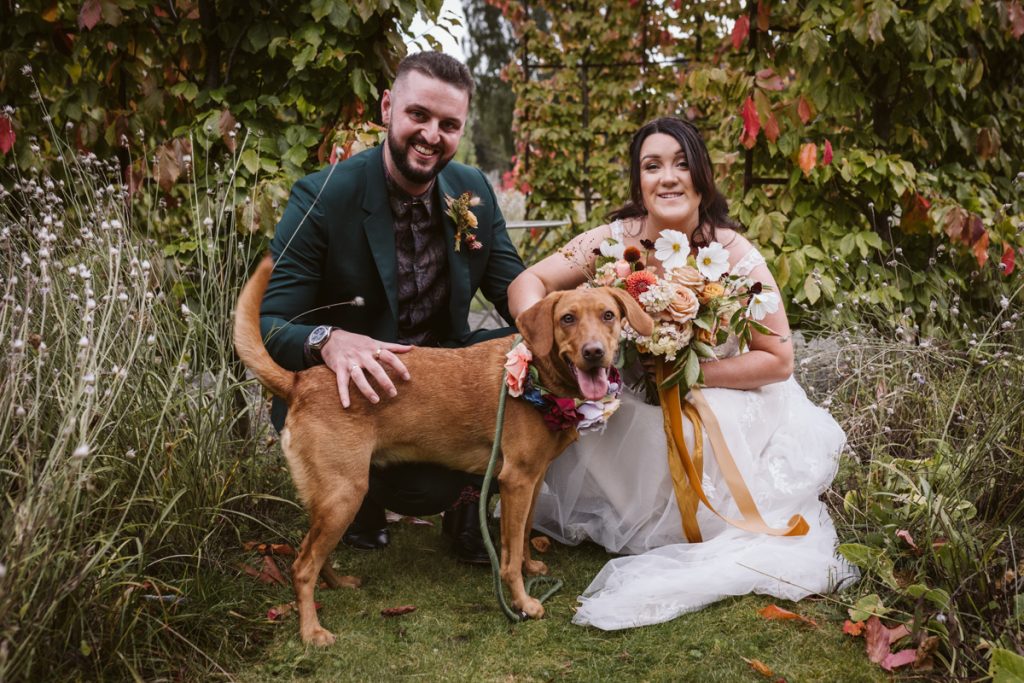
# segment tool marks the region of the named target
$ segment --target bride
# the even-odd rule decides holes
[[[820,496],[832,482],[846,435],[827,412],[813,405],[793,378],[793,350],[786,313],[780,305],[760,321],[779,336],[754,334],[748,349],[740,349],[734,338],[716,349],[717,360],[703,363],[704,394],[720,424],[727,444],[766,523],[782,527],[794,514],[802,514],[809,526],[807,535],[786,537],[755,534],[730,526],[701,504],[697,519],[704,542],[689,544],[685,539],[670,474],[661,408],[627,391],[603,435],[584,435],[551,465],[535,507],[534,528],[566,544],[590,540],[623,557],[610,560],[585,591],[573,622],[609,630],[663,622],[727,596],[757,592],[792,600],[831,590],[856,576],[856,570],[835,555],[836,533]],[[727,202],[715,186],[707,148],[695,126],[676,118],[660,118],[641,127],[630,145],[630,201],[611,215],[613,221],[576,237],[558,252],[525,271],[509,287],[510,312],[517,316],[551,291],[574,288],[591,277],[600,248],[635,247],[647,255],[647,269],[660,270],[652,246],[664,229],[682,231],[696,247],[718,242],[727,249],[731,274],[746,275],[772,292],[778,289],[764,259],[729,217]],[[714,508],[729,518],[738,514],[705,434],[703,488]],[[685,421],[689,443],[693,443],[693,428]]]

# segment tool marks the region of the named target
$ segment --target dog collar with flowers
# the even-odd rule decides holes
[[[584,400],[568,397],[558,397],[539,384],[538,371],[532,363],[532,354],[525,344],[520,342],[506,354],[506,379],[509,395],[522,398],[540,411],[546,425],[554,432],[574,428],[580,433],[603,431],[609,418],[620,406],[619,394],[622,383],[617,369],[613,365],[608,372],[608,392],[601,400]]]

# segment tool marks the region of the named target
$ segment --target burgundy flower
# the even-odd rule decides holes
[[[545,400],[549,405],[549,409],[543,413],[543,418],[546,425],[553,431],[560,431],[573,428],[578,424],[582,417],[576,409],[575,399],[569,398],[557,398],[550,395],[545,395]]]

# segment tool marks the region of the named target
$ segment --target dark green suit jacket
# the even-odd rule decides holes
[[[270,247],[276,265],[261,306],[261,330],[269,353],[280,365],[292,370],[304,370],[303,345],[313,326],[328,324],[384,341],[397,342],[397,266],[393,222],[384,173],[382,147],[376,147],[297,181]],[[443,213],[446,209],[444,195],[455,197],[468,190],[483,200],[473,210],[479,226],[475,233],[483,248],[454,250],[455,223],[445,214],[443,218],[444,239],[448,249],[447,262],[451,293],[447,344],[462,346],[486,338],[486,334],[470,333],[468,315],[473,295],[479,289],[508,322],[507,286],[525,267],[511,242],[493,190],[480,171],[452,161],[441,173],[435,184],[435,200]],[[279,429],[283,423],[284,405],[276,400],[272,418]],[[339,305],[361,296],[364,306]]]

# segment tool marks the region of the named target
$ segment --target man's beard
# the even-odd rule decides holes
[[[410,140],[404,149],[389,130],[387,142],[393,163],[399,172],[408,180],[416,183],[423,184],[430,182],[443,170],[452,159],[454,155],[446,159],[439,156],[437,161],[430,168],[423,170],[413,167],[409,161],[408,154],[408,149],[413,143],[432,148],[435,147],[419,141]]]

